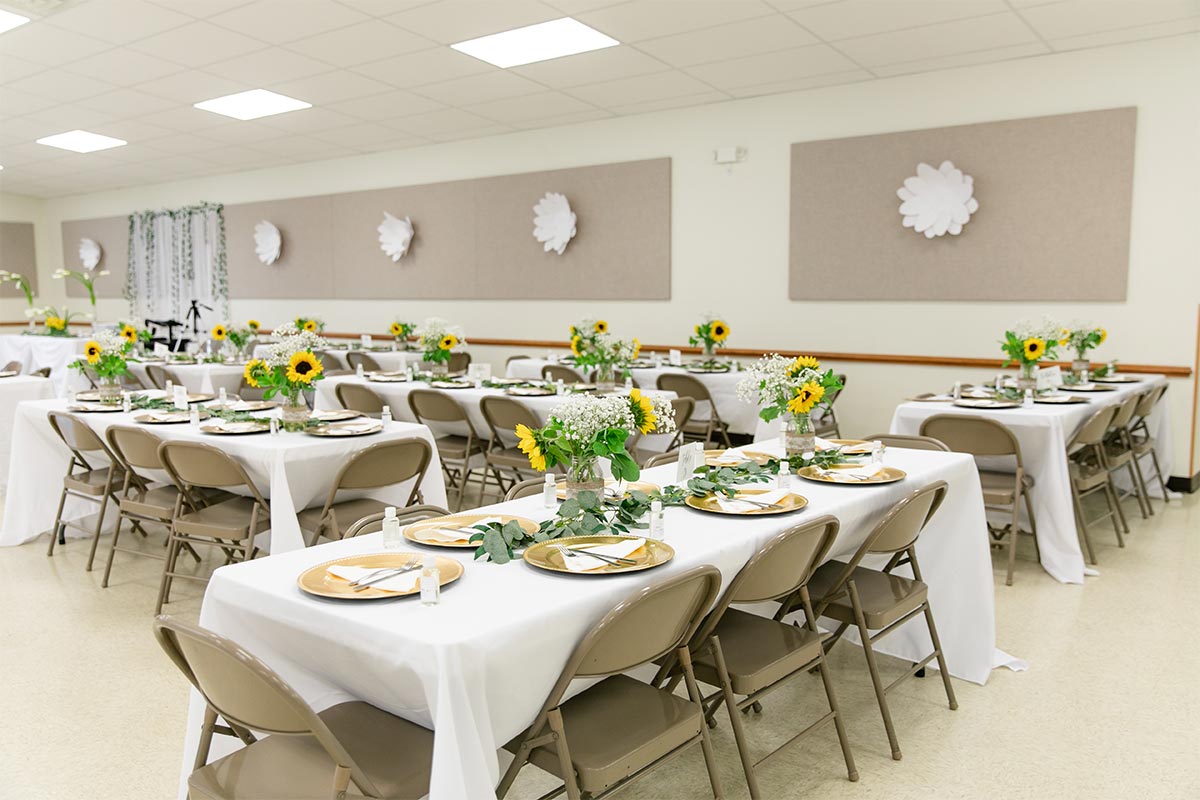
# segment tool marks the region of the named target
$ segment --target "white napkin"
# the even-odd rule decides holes
[[[849,478],[869,478],[873,477],[881,471],[884,465],[880,464],[868,463],[863,465],[850,468],[822,470],[822,475],[826,477],[830,477],[836,480],[840,475]]]
[[[229,410],[236,411],[240,411],[257,410],[258,406],[258,403],[252,403],[245,401],[238,401],[228,405]]]
[[[339,422],[332,426],[337,430],[341,430],[357,432],[371,430],[382,427],[378,420],[366,420]]]
[[[623,558],[628,557],[645,545],[645,538],[631,539],[609,544],[592,546],[582,545],[575,545],[570,548],[577,551],[585,550],[617,558]],[[568,570],[575,572],[585,572],[609,566],[605,561],[584,555],[575,557],[563,556],[563,561]]]
[[[739,464],[747,460],[744,454],[736,450],[731,448],[718,455],[715,462],[719,465],[732,465]]]
[[[743,513],[762,510],[760,506],[737,499],[730,499],[718,494],[715,499],[722,510],[733,513]],[[790,490],[780,489],[746,497],[758,503],[771,504],[778,503],[790,494]]]
[[[181,416],[177,413],[159,411],[149,411],[148,416],[152,419],[158,421],[171,421],[178,420]]]
[[[460,526],[441,528],[425,528],[414,531],[412,536],[421,541],[444,543],[454,543],[467,542],[472,534],[455,528],[460,527],[464,529],[472,528],[476,525],[484,525],[494,522],[498,523],[502,522],[500,517],[493,516],[468,524],[464,523]]]
[[[376,582],[371,584],[370,588],[373,588],[396,592],[409,592],[416,588],[422,572],[418,569]],[[334,565],[326,568],[327,573],[351,582],[375,572],[377,568],[367,568],[343,565]]]

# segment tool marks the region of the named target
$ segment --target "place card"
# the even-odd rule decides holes
[[[360,335],[360,343],[362,349],[367,350],[371,349],[372,345],[372,339],[371,335],[365,334]]]
[[[677,475],[676,482],[683,483],[690,479],[696,470],[706,462],[702,442],[693,442],[680,447],[677,465]]]
[[[1063,378],[1061,368],[1058,366],[1038,369],[1035,374],[1037,383],[1036,387],[1038,391],[1052,390],[1063,386]]]
[[[186,411],[188,408],[188,392],[185,386],[177,384],[173,386],[173,404],[176,409]]]
[[[473,381],[491,380],[492,375],[492,367],[490,363],[473,363],[468,366],[467,377]]]
[[[670,349],[668,356],[669,364],[672,366],[682,366],[683,362],[682,357],[682,352],[677,349]]]

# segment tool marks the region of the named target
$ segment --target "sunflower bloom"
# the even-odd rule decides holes
[[[318,328],[317,324],[315,320],[306,320],[303,325],[303,329],[310,332],[316,332]]]
[[[211,336],[214,340],[221,341],[226,339],[228,335],[228,332],[225,326],[218,324],[211,329]]]
[[[247,327],[252,331],[258,332],[260,326],[260,322],[256,320],[252,319],[247,321]]]
[[[312,353],[308,351],[301,351],[292,355],[287,367],[287,379],[294,383],[310,384],[323,373],[323,366],[318,358]]]
[[[523,424],[518,424],[515,428],[515,432],[518,437],[518,448],[528,456],[531,466],[536,470],[543,473],[546,469],[546,457],[541,451],[531,429]]]
[[[728,337],[730,330],[727,324],[720,320],[715,320],[711,323],[710,330],[710,335],[713,341],[717,343],[725,341]]]
[[[63,318],[53,316],[51,317],[46,317],[45,322],[45,326],[51,329],[62,330],[65,326],[65,322]]]
[[[402,336],[405,332],[404,327],[401,323],[397,322],[393,322],[390,327],[390,332],[394,337],[398,337]]]
[[[811,356],[800,356],[795,359],[789,369],[794,372],[798,372],[802,369],[813,369],[815,370],[820,368],[820,364],[819,360]]]
[[[657,417],[653,409],[653,403],[637,389],[632,389],[630,395],[630,403],[635,425],[642,434],[649,434],[657,427]]]
[[[825,390],[823,386],[814,382],[808,382],[795,390],[795,396],[788,403],[788,410],[794,414],[808,414],[824,396]]]
[[[635,337],[632,341],[633,348],[632,349],[632,358],[636,359],[640,356],[641,348],[640,340]]]
[[[578,357],[582,355],[581,348],[580,346],[582,341],[581,336],[576,335],[571,339],[570,348],[573,354]]]
[[[96,341],[88,341],[85,346],[84,351],[88,364],[95,365],[100,361],[102,350],[101,346]]]
[[[1104,343],[1107,337],[1107,333],[1106,329],[1101,328],[1099,331],[1099,343],[1102,344]]]
[[[594,332],[598,334],[607,333],[608,329],[608,323],[604,320],[597,320],[594,325]]]
[[[258,388],[259,384],[255,376],[255,372],[260,368],[265,367],[265,362],[261,359],[252,359],[246,365],[242,376],[249,387]]]
[[[1036,337],[1032,337],[1023,341],[1023,348],[1026,361],[1035,361],[1041,358],[1045,354],[1046,348],[1046,344],[1043,339]]]
[[[452,334],[447,334],[439,341],[439,348],[444,351],[449,351],[458,346],[459,342],[458,338]]]
[[[137,331],[132,325],[124,325],[120,334],[127,342],[134,343],[137,339]]]

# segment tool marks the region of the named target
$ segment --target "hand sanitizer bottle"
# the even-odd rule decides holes
[[[403,538],[401,534],[401,527],[398,519],[396,516],[396,508],[390,506],[385,508],[385,515],[382,524],[382,544],[384,548],[388,550],[403,548]]]
[[[960,400],[962,395],[962,381],[955,381],[954,386],[953,393],[953,397],[955,401]]]
[[[561,395],[565,393],[565,385],[563,379],[559,378],[556,382],[556,393]]]
[[[658,499],[653,499],[651,503],[649,514],[649,521],[648,536],[653,539],[660,540],[665,539],[663,511],[662,502]]]
[[[543,491],[543,506],[547,509],[553,509],[557,507],[557,485],[555,476],[548,472],[545,476]]]
[[[189,424],[196,428],[200,423],[200,414],[198,404],[192,404],[189,409]]]
[[[381,414],[381,421],[385,426],[391,423],[393,420],[392,414],[389,405],[384,405]]]
[[[624,382],[624,387],[625,391],[629,392],[634,388],[632,378],[631,376],[626,376]]]
[[[132,409],[131,402],[131,394],[128,392],[122,392],[122,409],[123,413],[130,413]]]
[[[1034,396],[1033,389],[1029,388],[1025,389],[1024,402],[1024,406],[1028,407],[1032,407],[1034,403]]]
[[[1001,374],[997,374],[994,388],[998,394],[1003,388],[1004,384],[1004,376],[1001,372]]]
[[[224,387],[219,387],[219,395],[218,399],[219,405],[223,407],[228,405],[228,398],[227,389]]]
[[[278,435],[280,431],[279,423],[279,419],[275,417],[271,417],[269,424],[269,431],[270,435]]]
[[[871,455],[872,461],[872,465],[877,468],[882,466],[883,460],[884,444],[879,441],[874,441],[872,444]]]
[[[165,384],[165,391],[167,398],[173,398],[174,394],[174,386],[172,380],[168,379]]]
[[[364,365],[360,362],[356,364],[355,370],[355,374],[356,378],[361,379],[365,377]]]
[[[779,461],[778,471],[776,481],[776,489],[785,490],[789,489],[791,484],[790,463],[786,457]]]
[[[440,575],[436,560],[436,555],[430,553],[425,555],[420,580],[420,592],[422,604],[427,606],[436,605],[440,599]]]

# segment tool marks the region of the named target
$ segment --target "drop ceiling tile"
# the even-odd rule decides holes
[[[71,73],[60,69],[50,69],[9,83],[7,87],[59,102],[69,102],[109,91],[117,87],[108,83],[88,77]]]
[[[27,115],[25,118],[50,129],[58,131],[81,129],[112,136],[118,135],[109,132],[105,126],[113,120],[113,116],[106,112],[83,108],[72,104],[61,104]]]
[[[375,95],[367,96],[345,101],[332,103],[327,106],[330,110],[368,121],[375,121],[419,114],[441,109],[445,107],[442,103],[402,90],[392,90]]]
[[[135,84],[180,72],[184,68],[176,64],[126,48],[116,48],[70,63],[64,68],[70,72],[106,81],[118,86]]]
[[[222,142],[209,137],[196,134],[181,132],[172,136],[153,139],[145,143],[149,148],[168,154],[170,160],[187,157],[191,154],[213,149],[222,146]],[[165,159],[153,159],[150,163],[158,163]]]
[[[193,68],[197,68],[266,48],[266,43],[217,26],[205,21],[197,21],[130,44],[133,49]]]
[[[91,37],[33,22],[2,34],[4,54],[40,64],[55,66],[86,57],[111,48],[111,44]]]
[[[46,69],[45,65],[12,56],[6,53],[0,53],[0,83],[6,83]]]
[[[510,123],[519,130],[528,130],[558,127],[614,117],[612,113],[599,109],[593,109],[569,114],[545,118],[521,120]]]
[[[248,54],[210,65],[206,68],[207,72],[258,87],[273,83],[294,80],[331,71],[329,64],[277,47]]]
[[[177,11],[198,18],[204,18],[219,14],[244,4],[245,0],[150,0],[155,5]]]
[[[148,144],[131,140],[129,145],[104,151],[107,159],[118,164],[120,169],[129,169],[145,161],[164,157],[167,153]]]
[[[346,145],[352,147],[366,146],[381,143],[392,143],[409,138],[406,134],[398,132],[396,129],[376,123],[365,122],[345,127],[326,130],[313,134],[313,138],[339,145]]]
[[[252,146],[257,150],[278,155],[282,157],[303,157],[315,154],[328,152],[330,146],[327,142],[301,135],[294,134],[257,142]]]
[[[713,91],[711,87],[692,77],[681,72],[673,71],[576,87],[569,90],[570,94],[594,105],[611,109],[620,106],[664,100],[669,98],[703,94]]]
[[[575,15],[579,13],[616,5],[627,0],[546,0],[546,4],[562,12],[567,15]]]
[[[346,6],[330,0],[256,0],[209,18],[212,23],[246,34],[260,40],[278,44],[308,37],[363,21],[367,16]]]
[[[371,142],[366,142],[356,145],[356,149],[363,153],[395,151],[429,144],[431,140],[424,137],[418,137],[395,131],[391,139]]]
[[[208,129],[232,123],[229,118],[209,112],[194,108],[190,105],[183,105],[136,117],[141,121],[175,130],[188,132]]]
[[[873,68],[873,72],[880,77],[888,77],[896,75],[912,74],[1001,61],[1050,53],[1051,49],[1040,41],[999,48],[928,59],[919,59],[912,61],[886,65]]]
[[[1009,10],[1003,0],[907,0],[900,2],[893,0],[847,0],[839,3],[819,5],[792,12],[789,16],[826,41],[830,41],[918,27],[939,22],[1005,12]]]
[[[172,101],[134,89],[118,89],[113,91],[82,99],[76,102],[77,106],[107,112],[118,118],[138,116],[170,108],[175,105]]]
[[[1135,27],[1051,40],[1050,44],[1055,51],[1063,51],[1093,47],[1186,34],[1200,30],[1200,17],[1191,17],[1182,19]]]
[[[315,107],[262,118],[259,123],[280,132],[299,133],[309,133],[351,125],[359,121],[353,117],[320,107]]]
[[[343,4],[374,17],[384,17],[401,11],[436,2],[436,0],[338,0]]]
[[[507,70],[553,88],[563,88],[665,71],[669,69],[668,65],[632,47],[616,46],[514,68]]]
[[[56,101],[40,94],[20,90],[11,86],[2,86],[0,90],[0,109],[3,109],[5,117],[16,117],[49,108],[56,105]]]
[[[873,79],[872,73],[861,69],[814,76],[733,88],[727,90],[735,97],[742,98],[807,90],[816,88],[854,83]]]
[[[758,17],[712,28],[664,37],[640,43],[638,48],[673,66],[687,66],[725,60],[792,48],[817,43],[817,39],[799,26],[773,15],[766,17]]]
[[[579,20],[623,42],[634,42],[706,28],[775,13],[773,8],[757,0],[690,0],[685,3],[669,0],[639,0],[576,15]]]
[[[844,2],[847,0],[766,0],[767,3],[780,11],[788,12],[805,8],[817,5],[827,5]]]
[[[46,24],[121,45],[192,22],[192,17],[140,0],[93,0],[52,14],[44,19]]]
[[[204,131],[203,135],[214,140],[232,145],[247,145],[269,139],[277,138],[279,134],[278,130],[266,126],[259,121],[237,121],[230,124],[220,126]]]
[[[399,88],[408,88],[496,70],[486,63],[448,48],[438,47],[359,65],[352,69],[356,72],[374,78]]]
[[[712,90],[700,94],[678,97],[669,97],[656,100],[646,101],[629,104],[614,105],[611,109],[615,114],[626,115],[647,113],[678,108],[698,106],[728,100],[728,96],[724,93]]]
[[[428,138],[433,141],[442,143],[454,141],[485,138],[514,132],[512,128],[501,126],[488,126],[488,127],[429,134]]]
[[[392,89],[389,85],[347,70],[337,70],[322,74],[276,84],[266,84],[265,88],[304,100],[315,105],[329,106],[337,102],[386,92]]]
[[[460,106],[536,93],[544,89],[538,84],[516,75],[497,70],[487,74],[466,77],[429,85],[423,85],[412,90],[416,93],[447,105]]]
[[[42,145],[36,144],[34,140],[30,138],[16,143],[0,145],[0,164],[5,165],[5,170],[0,173],[0,180],[10,177],[8,168],[41,161],[54,159],[54,151]]]
[[[249,168],[258,166],[272,158],[269,154],[244,146],[226,146],[201,152],[196,154],[198,158],[210,161],[218,165],[230,167]]]
[[[1060,3],[1024,9],[1022,15],[1045,39],[1058,39],[1176,20],[1200,15],[1200,3],[1195,0],[1144,0],[1140,2],[1124,2],[1116,0],[1068,0]]]
[[[163,98],[179,104],[191,105],[198,102],[242,91],[251,88],[250,84],[195,70],[189,70],[170,76],[141,83],[135,87],[137,91]]]
[[[687,68],[688,73],[719,89],[725,89],[806,78],[810,76],[850,71],[859,68],[856,64],[828,45],[820,44]]]
[[[433,3],[388,16],[387,20],[413,33],[443,44],[449,44],[563,17],[562,13],[537,0],[506,0],[499,2],[492,0],[457,0],[451,3]]]
[[[864,66],[870,67],[924,59],[929,59],[1034,42],[1038,38],[1014,12],[929,25],[918,28],[843,40],[838,42],[838,49]]]
[[[36,139],[56,132],[28,117],[0,118],[0,141],[5,147],[30,144],[34,143]],[[34,152],[44,153],[44,147],[39,146]],[[2,103],[4,90],[0,89],[0,103]],[[4,161],[0,159],[0,165]]]
[[[534,94],[465,106],[465,110],[504,124],[515,124],[521,121],[554,117],[583,112],[595,112],[597,109],[580,100],[560,92],[545,91]]]
[[[494,124],[490,120],[460,109],[445,109],[417,115],[409,116],[386,122],[391,126],[410,134],[421,136],[431,136],[456,131],[481,129]]]
[[[381,20],[370,20],[315,36],[291,42],[287,45],[289,49],[340,67],[347,67],[434,47],[436,43]]]

